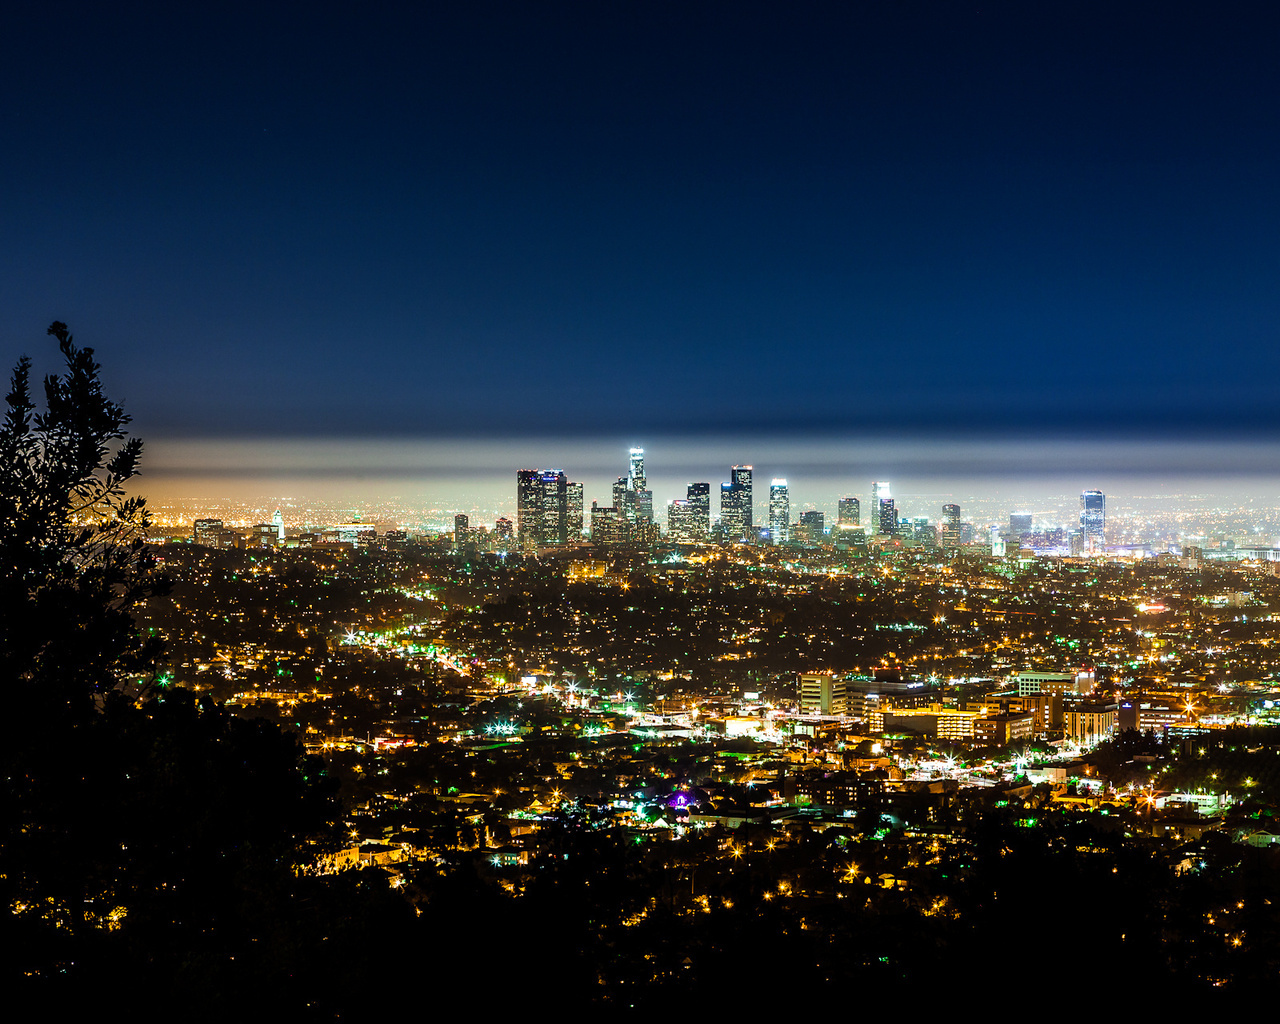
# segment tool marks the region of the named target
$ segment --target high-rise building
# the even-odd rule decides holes
[[[710,534],[710,483],[697,482],[688,484],[687,491],[687,502],[690,509],[693,539],[700,542],[705,542]]]
[[[571,483],[561,470],[520,470],[517,474],[517,520],[518,542],[523,549],[532,550],[539,546],[564,543],[581,535],[582,528],[582,484]]]
[[[281,510],[278,507],[274,514],[272,522],[276,532],[278,545],[283,545],[286,539],[283,518]]]
[[[845,679],[830,673],[801,674],[799,681],[799,710],[801,714],[812,715],[841,715],[847,712],[847,696]]]
[[[771,481],[769,504],[769,543],[776,545],[786,543],[789,538],[789,501],[787,481],[783,478],[776,478]]]
[[[566,541],[580,541],[584,529],[583,484],[575,482],[568,482],[566,492],[565,525]]]
[[[629,482],[632,490],[643,490],[647,488],[647,480],[644,467],[644,448],[630,448],[629,453]]]
[[[889,481],[876,481],[872,483],[873,503],[873,509],[875,513],[875,524],[881,534],[893,534],[897,532],[897,514],[894,501],[891,494]]]
[[[941,542],[944,547],[958,547],[961,543],[961,508],[956,504],[943,504],[943,520],[941,530]]]
[[[509,548],[514,538],[514,525],[512,521],[504,516],[496,520],[494,530],[495,541],[500,550],[505,550]]]
[[[800,541],[807,546],[815,547],[822,545],[825,538],[825,517],[822,511],[809,510],[802,513],[799,518],[798,532]]]
[[[693,543],[695,539],[694,511],[687,499],[674,499],[668,502],[667,511],[668,539],[676,543]]]
[[[898,522],[894,499],[890,497],[881,497],[877,500],[879,505],[878,514],[878,527],[881,534],[893,534],[897,532],[897,526]]]
[[[653,523],[652,491],[647,488],[647,480],[644,464],[644,448],[630,448],[629,453],[629,471],[627,479],[628,488],[633,494],[634,521],[642,523]]]
[[[456,514],[454,518],[454,533],[455,547],[460,548],[467,543],[469,531],[469,517],[465,514]]]
[[[593,543],[601,545],[615,545],[625,543],[630,535],[629,525],[614,506],[600,506],[593,501],[590,512],[590,535]]]
[[[531,549],[541,543],[542,533],[542,490],[539,470],[526,469],[517,471],[517,512],[516,525],[518,541],[522,548]]]
[[[1084,539],[1085,553],[1090,554],[1102,551],[1105,543],[1105,495],[1099,490],[1086,490],[1081,493],[1080,504],[1080,524]]]
[[[860,526],[860,502],[857,497],[847,496],[839,499],[838,506],[837,525],[841,527]]]
[[[720,517],[721,529],[727,538],[734,541],[752,538],[754,522],[753,517],[752,466],[733,466],[731,472],[731,482],[721,484],[720,505]]]

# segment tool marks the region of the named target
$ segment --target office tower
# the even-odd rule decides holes
[[[694,510],[687,499],[674,499],[668,502],[667,515],[668,539],[676,543],[692,543],[695,539],[695,517]]]
[[[550,470],[539,474],[542,490],[542,528],[541,543],[546,544],[564,543],[567,538],[567,514],[568,482],[567,477],[562,471]]]
[[[517,474],[517,516],[516,520],[517,536],[520,546],[527,549],[535,548],[541,542],[542,530],[542,491],[539,470],[519,470]]]
[[[1087,490],[1082,492],[1080,500],[1080,524],[1084,539],[1085,552],[1090,554],[1102,551],[1105,540],[1105,495],[1099,490]]]
[[[775,545],[786,543],[789,538],[789,500],[787,482],[782,478],[776,478],[771,481],[769,504],[769,542]]]
[[[944,547],[955,547],[961,545],[961,524],[960,520],[961,512],[960,507],[955,504],[943,504],[943,519],[941,533],[941,542]]]
[[[513,521],[505,517],[501,517],[495,521],[494,533],[497,546],[502,550],[507,550],[514,539],[514,526]]]
[[[807,546],[819,546],[823,543],[825,535],[825,515],[820,511],[809,510],[802,513],[799,519],[799,539]]]
[[[462,547],[466,542],[468,538],[469,528],[469,517],[465,514],[456,514],[454,518],[454,531],[455,547]]]
[[[931,525],[926,517],[915,517],[910,520],[911,528],[911,536],[914,541],[928,547],[934,547],[937,543],[937,534],[935,528]]]
[[[256,548],[274,548],[278,545],[276,524],[272,523],[265,524],[255,524],[250,531],[250,546]]]
[[[687,502],[690,509],[693,537],[695,541],[705,542],[710,534],[710,484],[703,482],[689,483],[687,490]]]
[[[565,531],[567,541],[580,541],[584,529],[583,484],[569,481],[566,492]]]
[[[837,525],[841,527],[860,526],[860,500],[856,497],[848,496],[839,499]]]
[[[890,483],[886,481],[874,481],[872,485],[874,522],[881,534],[893,534],[897,532],[897,517],[894,500],[891,496]]]
[[[629,517],[632,521],[646,524],[653,522],[652,492],[647,487],[647,479],[644,466],[644,449],[632,447],[629,451],[629,471],[626,480],[627,488],[632,494],[630,505],[631,513]],[[617,502],[615,497],[615,507]]]
[[[847,710],[847,696],[845,679],[830,673],[801,674],[799,684],[799,710],[802,715],[838,715],[845,714]]]
[[[575,539],[580,535],[582,527],[581,484],[571,483],[561,470],[520,470],[517,474],[517,531],[519,545],[526,550],[532,550],[539,546],[567,542],[571,537]]]
[[[644,467],[644,448],[630,448],[629,453],[630,464],[629,469],[629,482],[631,489],[639,491],[647,488],[647,480]]]
[[[878,497],[878,528],[880,533],[892,535],[897,532],[897,517],[894,498],[886,497]]]
[[[193,524],[193,543],[214,548],[219,547],[219,534],[223,527],[223,520],[209,518],[195,520]]]
[[[733,466],[731,472],[731,482],[721,484],[720,504],[722,529],[727,539],[735,541],[752,538],[754,521],[753,516],[752,466]]]
[[[1009,519],[1009,534],[1011,538],[1018,539],[1032,531],[1033,523],[1033,514],[1026,512],[1011,512]]]
[[[590,536],[593,543],[601,545],[613,545],[625,543],[629,536],[629,525],[614,506],[599,506],[597,502],[593,501],[590,512]]]
[[[277,542],[279,545],[283,545],[286,539],[283,518],[281,510],[277,509],[274,514],[272,522],[276,530]]]

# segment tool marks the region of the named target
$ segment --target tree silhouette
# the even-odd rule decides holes
[[[18,721],[85,720],[120,686],[151,671],[160,652],[159,642],[140,636],[129,610],[165,586],[154,574],[143,534],[150,521],[143,498],[124,496],[124,483],[136,474],[143,444],[124,433],[130,417],[104,396],[92,349],[76,347],[65,324],[55,322],[47,332],[58,339],[67,372],[44,378],[45,412],[37,412],[30,391],[30,360],[22,357],[13,374],[0,440],[0,632],[0,676],[6,700]]]
[[[178,996],[227,999],[269,983],[271,975],[303,978],[300,961],[315,953],[322,931],[304,919],[329,899],[323,889],[302,900],[295,867],[305,859],[304,837],[322,836],[332,820],[335,785],[294,735],[264,723],[235,719],[209,698],[155,685],[162,645],[139,630],[130,610],[167,590],[144,541],[149,516],[142,498],[125,496],[124,486],[138,471],[142,442],[125,434],[129,417],[104,395],[92,349],[76,347],[64,323],[50,326],[66,362],[65,373],[44,378],[44,411],[32,401],[29,359],[20,359],[13,374],[0,440],[0,693],[9,727],[0,755],[0,935],[20,972],[61,993],[94,992],[124,971],[159,1004]]]

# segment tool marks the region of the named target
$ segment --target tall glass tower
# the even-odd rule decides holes
[[[789,530],[789,500],[787,482],[782,478],[776,478],[771,481],[769,504],[769,539],[771,544],[776,545],[784,543],[788,540]]]
[[[1086,553],[1101,552],[1104,546],[1105,536],[1105,495],[1099,490],[1087,490],[1082,492],[1080,500],[1080,522]]]
[[[958,547],[961,542],[961,508],[956,504],[943,504],[942,544],[946,547]]]
[[[721,528],[728,539],[735,540],[750,538],[753,532],[752,466],[733,466],[731,472],[731,482],[721,484],[720,493]]]

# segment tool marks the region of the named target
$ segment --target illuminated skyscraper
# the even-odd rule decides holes
[[[943,519],[941,531],[941,542],[944,547],[958,547],[961,543],[961,508],[955,504],[944,504],[943,509]]]
[[[1082,492],[1080,500],[1080,524],[1083,535],[1086,553],[1092,554],[1103,550],[1105,539],[1105,495],[1099,490],[1087,490]]]
[[[630,448],[629,453],[630,462],[629,471],[629,479],[632,489],[637,490],[647,489],[647,481],[644,466],[644,450],[640,448]]]
[[[565,533],[567,541],[580,541],[584,528],[583,487],[582,483],[568,482],[566,492],[565,521]]]
[[[467,543],[469,532],[469,517],[465,514],[456,514],[454,518],[455,530],[454,528],[455,542],[455,547],[460,548]]]
[[[277,534],[277,543],[282,546],[285,541],[285,531],[282,513],[280,509],[277,509],[274,514],[272,522]]]
[[[891,495],[889,482],[879,481],[872,484],[873,496],[874,503],[873,508],[876,514],[876,524],[881,534],[893,534],[897,532],[897,517],[894,500]]]
[[[542,490],[539,470],[518,470],[517,475],[517,538],[522,548],[533,549],[541,542],[542,530]]]
[[[751,537],[753,533],[753,525],[752,466],[733,466],[731,472],[731,482],[721,484],[720,503],[720,519],[721,527],[726,537],[731,540],[743,540]]]
[[[785,543],[789,536],[789,500],[787,482],[782,478],[776,478],[771,481],[769,504],[769,543],[776,545]]]
[[[689,483],[687,490],[687,502],[689,509],[692,536],[695,541],[706,541],[710,534],[710,483]]]
[[[644,464],[644,448],[630,448],[629,459],[628,489],[633,492],[634,520],[643,523],[653,523],[653,513],[652,492],[647,487],[647,480]]]
[[[676,543],[693,543],[696,539],[695,515],[688,499],[674,499],[668,502],[667,513],[668,539]]]
[[[856,526],[860,525],[860,500],[855,497],[849,496],[839,499],[837,525],[843,527]]]
[[[582,485],[568,481],[567,476],[559,470],[518,470],[517,475],[517,520],[518,542],[524,550],[533,550],[542,545],[565,543],[580,536],[583,524],[582,503]]]
[[[803,512],[800,516],[797,533],[800,541],[807,546],[816,547],[823,544],[825,537],[825,515],[820,511],[811,510]]]

